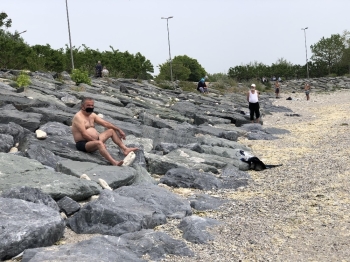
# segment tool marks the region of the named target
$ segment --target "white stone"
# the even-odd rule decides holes
[[[104,118],[104,115],[100,113],[97,115],[101,118]]]
[[[43,131],[38,129],[37,131],[36,129],[36,137],[39,139],[46,139],[47,137],[47,133]]]
[[[112,187],[111,189],[110,187],[106,181],[100,178],[98,180],[100,185],[101,185],[102,188],[107,189],[112,191]]]
[[[60,213],[62,219],[66,220],[67,218],[66,214],[63,212]]]
[[[16,142],[15,147],[18,147],[19,145],[19,143],[17,143]]]
[[[14,147],[12,147],[9,152],[10,153],[14,153],[18,152],[18,148]]]
[[[79,177],[82,179],[91,180],[88,175],[84,174],[83,174]]]
[[[133,151],[131,152],[124,158],[122,166],[130,166],[134,161],[136,157],[136,155]]]

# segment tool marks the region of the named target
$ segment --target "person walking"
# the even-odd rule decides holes
[[[256,84],[252,84],[248,93],[247,94],[247,100],[249,104],[250,115],[250,119],[253,124],[254,122],[254,114],[256,118],[255,121],[257,123],[259,123],[260,114],[259,100],[259,96],[258,91],[254,88],[256,88]]]
[[[306,83],[304,88],[306,96],[306,99],[309,100],[310,99],[309,95],[310,91],[311,88],[309,83]]]

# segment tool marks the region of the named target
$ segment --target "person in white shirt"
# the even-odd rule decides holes
[[[259,123],[260,113],[259,108],[258,95],[259,95],[257,90],[255,90],[256,85],[254,84],[252,84],[248,93],[247,94],[247,100],[249,104],[250,115],[250,119],[254,124],[254,114],[256,118],[255,121],[257,123]]]
[[[103,67],[102,74],[103,77],[108,77],[109,73],[109,72],[106,67]]]

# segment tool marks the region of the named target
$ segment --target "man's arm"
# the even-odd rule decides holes
[[[95,114],[94,121],[94,122],[106,128],[115,130],[119,135],[119,136],[121,139],[125,139],[125,133],[118,127],[107,121],[96,115]]]

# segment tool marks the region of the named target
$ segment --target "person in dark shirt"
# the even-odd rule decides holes
[[[98,61],[98,62],[95,68],[96,72],[96,77],[102,77],[102,66],[101,61]]]
[[[205,77],[204,77],[199,81],[197,86],[197,90],[202,93],[208,93],[208,89],[206,85],[205,81],[207,77],[206,75]]]

